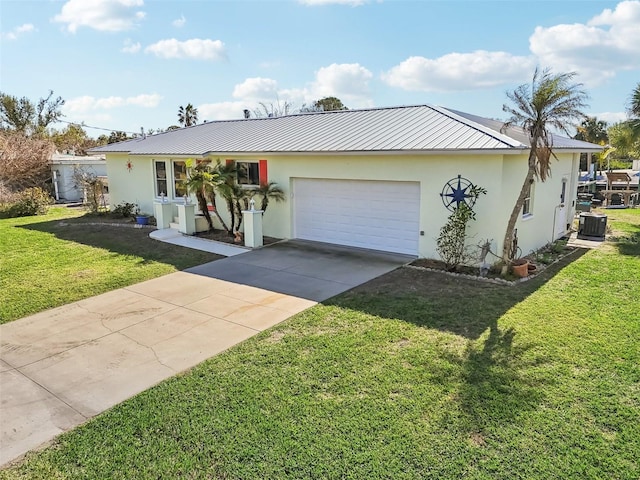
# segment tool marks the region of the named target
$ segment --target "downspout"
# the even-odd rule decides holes
[[[60,200],[59,196],[58,177],[58,172],[57,170],[53,170],[53,181],[55,196],[56,201],[58,201]]]

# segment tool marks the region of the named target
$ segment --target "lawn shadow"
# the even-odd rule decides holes
[[[621,235],[608,238],[608,240],[614,244],[620,254],[631,256],[640,256],[640,226],[634,226],[632,232],[627,232]]]
[[[117,223],[104,221],[99,217],[85,216],[83,217],[58,219],[25,225],[15,227],[52,234],[60,239],[110,251],[119,255],[141,257],[141,265],[156,262],[172,265],[177,269],[181,270],[224,257],[213,254],[157,241],[149,237],[150,228],[136,228],[135,224],[126,222],[126,219]]]
[[[505,312],[525,299],[548,281],[570,263],[578,259],[589,250],[576,248],[572,253],[525,282],[514,285],[498,284],[435,272],[406,268],[400,268],[340,295],[327,300],[322,303],[362,311],[379,317],[398,319],[420,326],[432,328],[462,336],[471,340],[475,340],[501,317]]]
[[[543,356],[530,352],[533,346],[517,340],[517,331],[512,328],[500,328],[499,321],[504,314],[537,290],[570,263],[584,255],[589,250],[579,249],[549,267],[530,280],[512,286],[495,284],[451,276],[440,273],[402,268],[323,303],[361,311],[383,318],[398,319],[423,327],[461,336],[468,340],[464,350],[441,348],[438,354],[456,367],[453,378],[450,368],[442,371],[443,378],[438,378],[438,369],[429,370],[432,380],[444,384],[451,383],[455,386],[449,397],[459,408],[445,411],[442,418],[434,419],[443,430],[457,429],[474,446],[484,446],[496,428],[516,422],[524,412],[534,410],[544,399],[544,382],[554,381],[547,378],[530,378],[531,369],[548,361]]]

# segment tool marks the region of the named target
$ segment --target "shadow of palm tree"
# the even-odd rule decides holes
[[[491,326],[506,312],[538,289],[552,278],[563,268],[583,255],[587,250],[579,249],[546,269],[528,281],[511,286],[496,284],[447,275],[442,273],[401,268],[322,303],[361,311],[385,318],[399,319],[419,326],[456,334],[472,340],[476,339]]]

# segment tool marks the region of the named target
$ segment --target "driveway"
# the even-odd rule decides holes
[[[0,466],[35,448],[103,411],[160,382],[203,361],[315,304],[410,262],[412,257],[299,241],[288,241],[195,267],[50,310],[0,326],[0,389],[1,401]]]

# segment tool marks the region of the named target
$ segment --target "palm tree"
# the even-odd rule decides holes
[[[640,81],[632,93],[629,107],[630,121],[631,127],[636,138],[640,139]]]
[[[511,257],[512,243],[516,224],[533,182],[537,180],[544,182],[551,173],[551,157],[556,155],[553,152],[553,136],[549,129],[555,129],[569,134],[568,127],[576,121],[585,117],[581,110],[586,106],[587,94],[582,89],[582,84],[572,82],[576,72],[553,74],[547,69],[541,72],[536,68],[531,84],[522,85],[512,92],[508,92],[507,96],[514,106],[503,104],[503,110],[511,116],[502,129],[516,125],[522,127],[529,137],[530,148],[527,173],[508,222],[503,243],[502,258],[503,263],[502,274],[506,274]]]
[[[178,116],[179,123],[184,127],[192,126],[197,124],[198,118],[198,110],[189,102],[186,107],[181,106],[179,107]]]
[[[236,218],[234,204],[234,186],[237,170],[233,162],[225,164],[223,164],[218,160],[214,169],[217,175],[217,179],[215,187],[210,193],[210,200],[214,208],[214,212],[229,235],[233,237]],[[218,192],[225,201],[230,217],[230,228],[222,219],[218,211],[216,203],[216,195]]]
[[[283,190],[274,182],[269,182],[267,183],[262,183],[258,188],[253,191],[255,195],[256,194],[261,196],[261,204],[259,209],[263,211],[263,215],[267,208],[270,201],[281,202],[285,200],[285,195]]]
[[[214,231],[213,223],[207,205],[207,194],[214,189],[216,182],[216,174],[212,172],[207,163],[200,163],[194,166],[191,158],[186,163],[188,170],[188,177],[186,183],[187,191],[195,193],[199,208],[206,220],[210,231]]]

